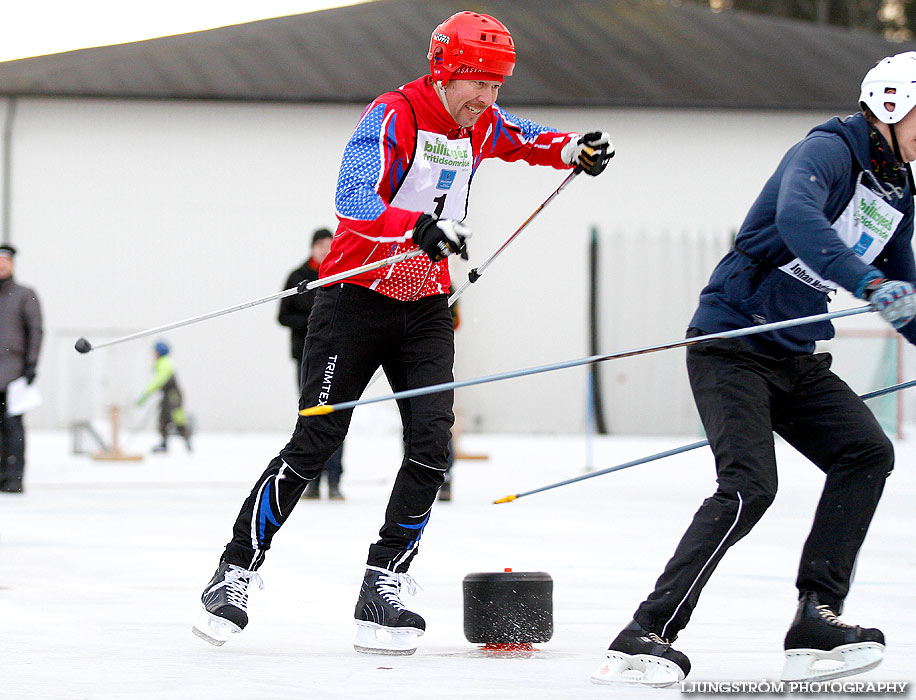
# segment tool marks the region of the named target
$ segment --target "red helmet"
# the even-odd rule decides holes
[[[432,33],[429,54],[431,74],[434,80],[445,82],[457,74],[463,79],[501,80],[506,76],[511,75],[515,64],[515,52],[513,40],[507,28],[492,16],[469,11],[465,11],[453,15],[438,26]]]

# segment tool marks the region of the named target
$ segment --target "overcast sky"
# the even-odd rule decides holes
[[[336,6],[356,4],[367,0],[157,0],[153,2],[132,2],[128,0],[5,0],[0,11],[0,61],[97,46],[127,42],[312,11]]]

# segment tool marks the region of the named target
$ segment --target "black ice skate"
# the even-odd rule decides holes
[[[884,635],[880,630],[850,625],[841,621],[829,606],[821,603],[817,593],[804,591],[800,599],[797,613],[787,634],[784,645],[786,660],[782,675],[783,681],[812,680],[827,680],[845,677],[869,670],[877,666],[882,660],[885,647]]]
[[[401,585],[405,586],[411,595],[415,594],[418,585],[407,573],[395,573],[378,567],[367,566],[355,612],[357,631],[354,647],[357,652],[394,655],[410,655],[416,651],[418,637],[425,632],[425,621],[420,615],[405,608],[400,598]]]
[[[591,682],[602,684],[622,684],[666,687],[683,680],[689,672],[691,667],[688,658],[682,653],[671,648],[671,642],[643,629],[637,622],[632,621],[617,637],[611,644],[606,654],[606,659],[600,668],[591,675]]]
[[[264,589],[261,577],[255,572],[221,561],[212,578],[204,590],[201,599],[203,609],[192,628],[193,633],[208,642],[220,647],[230,638],[231,634],[241,632],[248,623],[247,607],[248,599],[248,588],[252,582],[257,582],[259,588]]]

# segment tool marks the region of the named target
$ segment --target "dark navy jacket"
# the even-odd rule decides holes
[[[907,185],[899,189],[877,181],[869,170],[871,161],[868,121],[860,113],[843,119],[835,118],[811,130],[807,136],[788,151],[750,209],[732,248],[716,267],[700,296],[700,303],[690,325],[710,333],[818,314],[827,312],[828,293],[816,285],[807,284],[779,268],[799,258],[806,269],[853,292],[866,274],[878,269],[884,278],[916,282],[916,265],[911,244],[913,232],[913,194]],[[867,264],[856,252],[857,246],[846,245],[832,226],[852,201],[858,183],[879,195],[881,199],[903,215],[874,262]],[[813,353],[815,341],[832,338],[835,332],[830,322],[821,322],[745,337],[756,349],[777,354]],[[916,323],[910,322],[899,331],[916,345]]]

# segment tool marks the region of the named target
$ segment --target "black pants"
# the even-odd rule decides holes
[[[25,458],[25,436],[22,415],[13,416],[7,415],[6,394],[4,390],[0,395],[0,486],[7,484],[12,485],[20,483],[23,477]]]
[[[300,408],[352,400],[361,396],[376,369],[381,365],[395,391],[452,381],[454,350],[454,327],[444,294],[404,303],[355,285],[341,284],[319,290],[310,317],[303,369],[304,378]],[[415,553],[446,470],[453,417],[452,408],[453,392],[449,391],[397,401],[403,426],[404,456],[391,494],[379,540],[370,546],[367,564],[397,571],[406,571]],[[275,534],[289,516],[309,480],[317,476],[328,459],[343,442],[349,426],[352,410],[298,419],[291,440],[270,463],[244,503],[223,557],[230,563],[254,570],[261,564]]]
[[[187,439],[190,434],[186,422],[186,418],[183,408],[183,397],[176,381],[173,376],[163,387],[161,391],[162,395],[159,408],[158,426],[163,446],[167,443],[170,426],[174,426],[180,436]]]
[[[325,464],[322,471],[327,477],[329,486],[333,488],[338,487],[340,482],[343,470],[342,458],[343,450],[343,443],[331,456]],[[296,385],[301,394],[302,384],[304,380],[303,373],[303,362],[301,357],[296,363]],[[321,472],[314,480],[317,485],[320,481],[321,477]]]
[[[863,401],[830,370],[831,357],[825,354],[776,358],[755,352],[742,340],[721,340],[688,347],[687,366],[693,395],[715,457],[718,490],[702,504],[648,599],[639,606],[634,618],[647,629],[671,640],[686,626],[704,585],[728,548],[747,534],[773,501],[778,488],[773,430],[826,473],[825,485],[803,550],[796,585],[800,591],[817,591],[821,600],[840,612],[849,588],[853,565],[894,462],[892,445]]]

